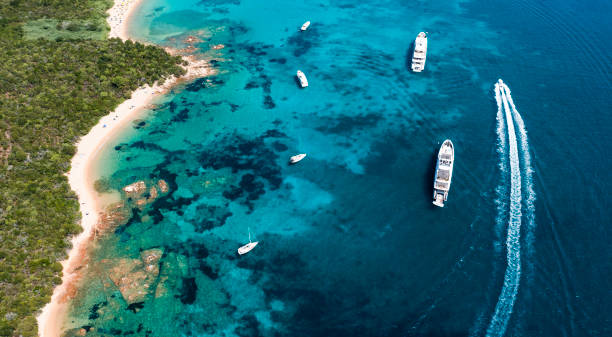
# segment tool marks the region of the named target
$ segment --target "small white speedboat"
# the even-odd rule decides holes
[[[308,87],[308,81],[305,75],[301,70],[297,70],[297,76],[300,82],[300,84],[302,88]]]
[[[245,254],[249,252],[257,246],[258,242],[259,241],[253,242],[251,241],[250,232],[250,228],[249,231],[249,243],[245,245],[238,248],[238,253],[241,255]]]
[[[302,154],[295,155],[291,157],[290,158],[289,163],[291,164],[295,164],[305,158],[307,154],[306,153],[302,153]]]
[[[301,27],[301,31],[306,31],[309,27],[311,23],[310,21],[306,21]]]

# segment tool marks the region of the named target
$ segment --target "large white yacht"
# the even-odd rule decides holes
[[[434,183],[433,204],[440,207],[444,207],[444,203],[447,199],[448,192],[450,188],[451,180],[453,171],[454,157],[454,150],[453,143],[447,139],[443,143],[439,151],[435,174]]]
[[[427,38],[426,33],[420,32],[416,38],[415,43],[411,66],[412,72],[420,72],[424,70],[426,60],[427,46]]]

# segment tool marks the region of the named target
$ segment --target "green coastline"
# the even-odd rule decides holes
[[[62,267],[59,261],[64,260],[70,247],[70,238],[81,231],[78,201],[66,178],[78,139],[140,86],[154,83],[170,76],[184,74],[181,57],[172,56],[159,47],[115,39],[107,39],[106,11],[112,6],[112,1],[92,0],[77,2],[61,0],[49,4],[31,1],[6,1],[0,8],[0,115],[0,248],[0,336],[38,336],[36,317],[44,305],[50,301],[53,288],[61,282]]]

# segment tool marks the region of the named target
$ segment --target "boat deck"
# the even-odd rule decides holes
[[[443,181],[448,181],[450,178],[450,172],[449,170],[439,169],[438,172],[437,179],[438,181],[442,180]]]
[[[435,188],[436,189],[443,191],[448,191],[449,189],[449,187],[448,183],[439,181],[436,181]]]

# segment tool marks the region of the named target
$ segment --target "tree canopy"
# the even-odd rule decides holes
[[[67,257],[66,252],[70,245],[69,238],[80,232],[77,196],[70,190],[65,174],[69,169],[71,157],[75,154],[75,142],[103,117],[130,95],[131,91],[144,84],[151,84],[172,74],[179,75],[185,71],[179,66],[181,58],[170,56],[162,48],[114,39],[97,39],[96,35],[80,34],[68,34],[60,38],[44,36],[44,27],[33,36],[29,28],[61,22],[66,24],[52,29],[69,29],[71,22],[75,31],[89,29],[106,35],[105,11],[113,4],[108,0],[7,0],[0,3],[0,336],[37,336],[37,329],[35,317],[50,299],[53,288],[61,282],[61,266],[59,262]]]

